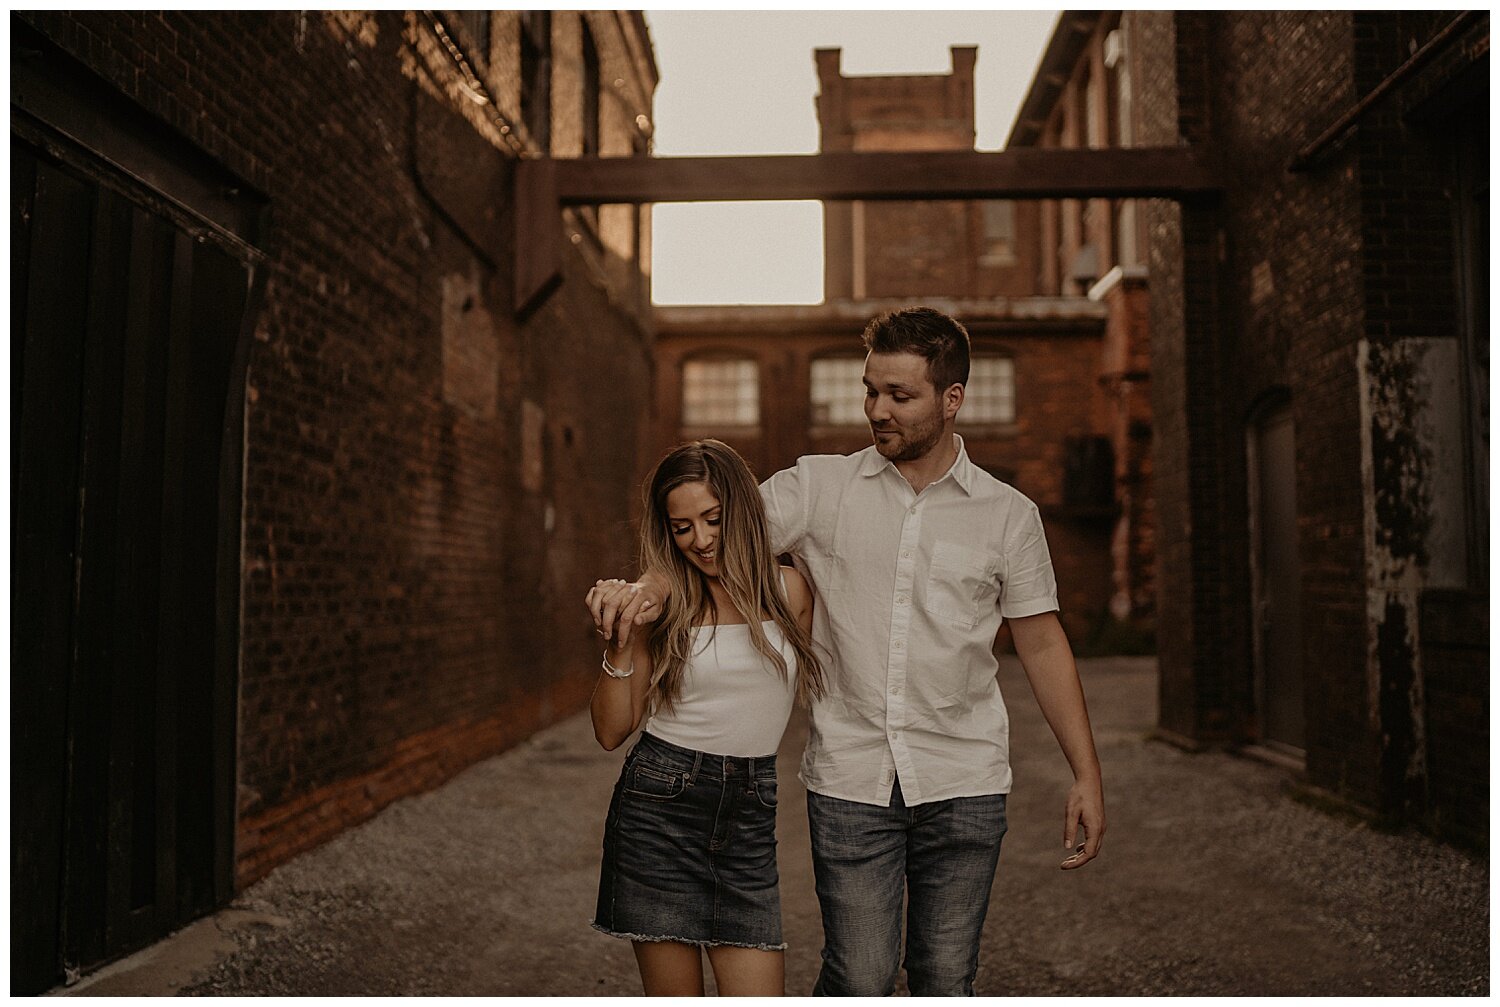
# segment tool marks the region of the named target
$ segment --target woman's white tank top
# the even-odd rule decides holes
[[[681,693],[670,713],[659,711],[646,722],[645,731],[671,744],[712,754],[743,757],[768,756],[777,751],[795,699],[796,658],[794,649],[774,621],[762,623],[769,642],[783,654],[789,673],[784,681],[774,664],[754,648],[748,624],[735,624],[694,627],[693,651],[686,662]]]

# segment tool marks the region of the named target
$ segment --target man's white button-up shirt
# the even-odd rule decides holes
[[[1057,610],[1055,580],[1038,510],[1024,495],[972,464],[956,434],[957,459],[949,471],[919,494],[873,446],[852,455],[807,456],[762,483],[775,553],[791,553],[811,579],[818,597],[812,634],[826,663],[829,693],[814,705],[801,775],[807,788],[825,796],[888,807],[893,779],[899,776],[904,801],[909,805],[1009,792],[1008,715],[997,684],[993,641],[1002,620]]]

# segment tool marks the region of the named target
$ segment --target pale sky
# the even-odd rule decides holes
[[[915,11],[729,12],[651,11],[646,14],[661,75],[655,103],[655,153],[659,156],[802,153],[817,152],[815,48],[841,47],[843,72],[848,75],[949,73],[950,45],[976,45],[976,148],[998,151],[1005,141],[1059,12],[1054,10],[913,12]],[[822,217],[818,202],[660,204],[653,208],[653,300],[659,304],[766,303],[811,304],[822,301]]]

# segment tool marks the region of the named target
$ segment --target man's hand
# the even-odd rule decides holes
[[[1065,815],[1064,834],[1064,847],[1075,852],[1061,863],[1061,869],[1068,870],[1082,867],[1099,854],[1105,829],[1105,820],[1101,785],[1097,780],[1089,782],[1077,780],[1069,791]],[[1085,843],[1075,850],[1075,839],[1080,826],[1085,837]]]
[[[585,598],[596,626],[596,630],[605,640],[622,649],[628,645],[633,627],[654,621],[661,613],[666,591],[660,577],[646,573],[639,582],[631,583],[617,579],[598,581]]]

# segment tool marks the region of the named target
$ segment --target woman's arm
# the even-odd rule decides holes
[[[804,631],[811,632],[814,603],[813,593],[807,581],[799,571],[792,567],[782,567],[781,572],[789,605],[796,620]]]
[[[638,636],[624,647],[610,645],[603,655],[615,669],[631,672],[627,678],[615,678],[601,668],[591,702],[591,717],[596,739],[605,750],[615,750],[639,727],[644,715],[651,674],[650,661],[643,634]]]

